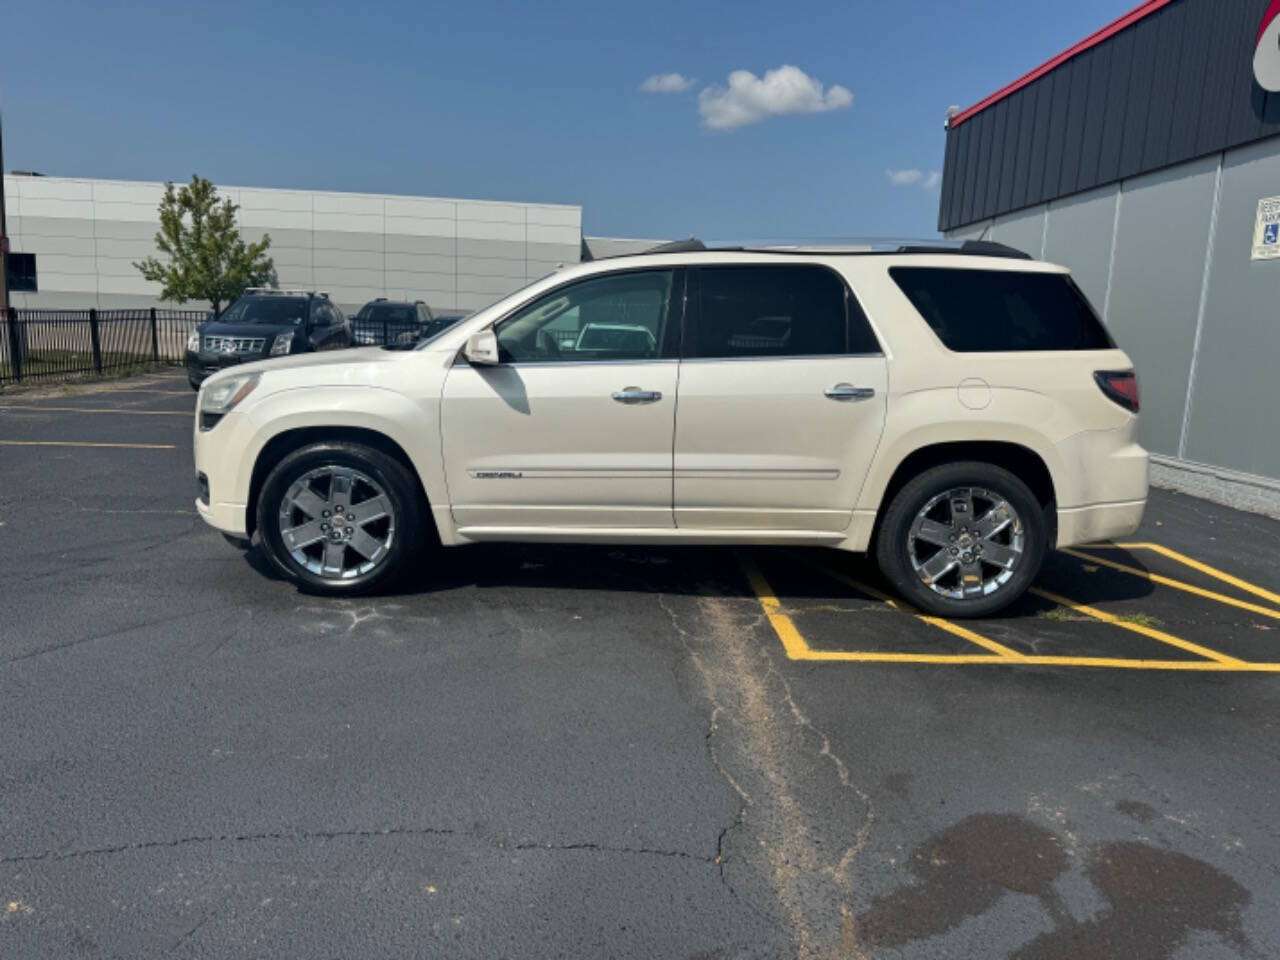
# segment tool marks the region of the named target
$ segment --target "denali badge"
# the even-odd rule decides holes
[[[522,479],[523,473],[516,471],[471,471],[473,477],[477,479]]]

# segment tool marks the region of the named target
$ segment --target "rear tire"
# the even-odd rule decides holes
[[[960,462],[933,467],[909,481],[893,498],[883,516],[875,546],[875,557],[884,575],[904,599],[932,614],[955,618],[988,616],[1006,607],[1023,594],[1037,576],[1047,549],[1050,531],[1045,509],[1024,482],[1002,467],[980,462]]]
[[[338,441],[309,444],[286,456],[267,476],[257,506],[257,527],[265,553],[288,579],[305,592],[332,596],[362,594],[384,587],[402,576],[424,543],[425,506],[416,477],[403,463],[377,449],[354,442]]]

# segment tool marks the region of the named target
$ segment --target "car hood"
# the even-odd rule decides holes
[[[379,378],[378,371],[408,356],[408,352],[387,351],[379,347],[365,347],[288,355],[236,365],[214,375],[218,378],[258,372],[270,375],[263,383],[285,388],[310,386],[375,383]]]
[[[242,338],[270,338],[280,334],[291,334],[300,328],[292,324],[226,323],[213,320],[201,324],[198,328],[202,335]]]

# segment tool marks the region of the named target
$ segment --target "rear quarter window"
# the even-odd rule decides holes
[[[976,352],[1069,351],[1108,349],[1116,346],[1082,292],[1066,274],[928,267],[892,267],[889,274],[941,341],[950,350],[963,353]]]

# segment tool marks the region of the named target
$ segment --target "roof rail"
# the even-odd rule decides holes
[[[957,247],[953,245],[922,243],[903,244],[896,252],[907,254],[945,253],[1027,260],[1033,259],[1028,253],[1005,244],[994,241],[980,240],[965,240]]]
[[[243,292],[244,294],[265,295],[298,296],[303,296],[312,297],[317,296],[328,297],[328,294],[323,292],[318,294],[314,291],[295,289],[280,289],[265,287],[247,287]]]
[[[691,252],[702,252],[708,249],[703,242],[691,236],[690,239],[660,244],[644,251],[643,254],[665,254]]]

